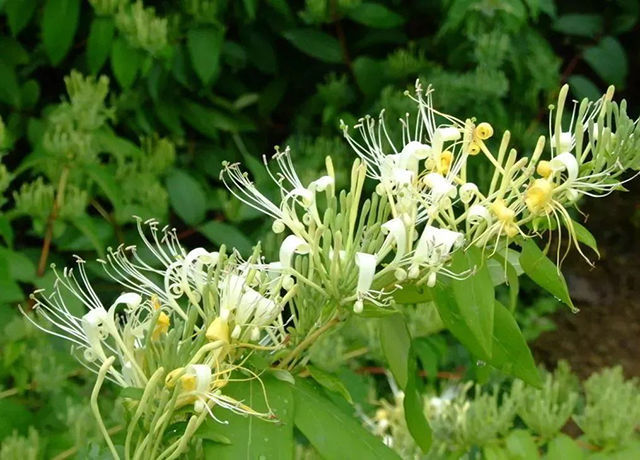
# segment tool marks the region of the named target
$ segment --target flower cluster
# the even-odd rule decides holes
[[[493,129],[489,123],[458,119],[434,109],[431,88],[424,89],[418,81],[413,94],[406,93],[416,105],[415,116],[401,119],[401,139],[393,139],[386,127],[383,112],[378,120],[367,116],[356,123],[354,137],[343,124],[344,136],[359,157],[352,166],[349,188],[338,192],[332,158],[326,157],[326,174],[304,184],[294,167],[288,147],[263,160],[280,198],[275,201],[258,189],[238,164],[224,163],[220,178],[235,197],[273,218],[272,231],[282,237],[277,261],[264,260],[258,245],[246,261],[235,251],[184,250],[172,228],[159,229],[157,221],[137,222],[147,258],[133,246],[110,249],[101,263],[106,273],[124,289],[113,301],[103,303],[89,281],[85,262],[79,259],[76,267],[58,272],[54,293],[34,293],[35,308],[49,325],[34,320],[34,325],[71,342],[81,364],[98,374],[91,407],[100,423],[97,395],[105,378],[124,388],[138,389],[124,445],[126,458],[176,458],[184,452],[197,429],[207,416],[224,422],[224,410],[270,419],[271,411],[260,412],[226,393],[228,382],[260,379],[259,373],[275,367],[283,379],[309,359],[308,348],[325,332],[352,314],[377,314],[394,304],[394,292],[410,285],[434,286],[444,277],[460,278],[470,275],[450,268],[455,252],[474,246],[482,248],[487,258],[548,228],[561,234],[564,226],[570,243],[578,246],[578,235],[568,210],[583,195],[600,196],[622,187],[621,175],[628,169],[640,169],[640,136],[635,134],[636,124],[627,117],[624,104],[613,104],[611,89],[598,102],[574,104],[568,127],[563,118],[567,87],[561,89],[558,106],[551,117],[548,159],[542,159],[547,139],[542,135],[531,155],[520,158],[509,144],[509,132],[504,133],[496,154],[491,149]],[[171,422],[187,413],[189,421],[181,438],[164,448],[160,438]],[[470,177],[478,160],[488,162],[494,169],[487,183]],[[79,301],[87,312],[76,315],[69,306],[71,300]],[[114,457],[119,457],[105,427],[100,425]],[[168,150],[161,155],[169,165],[174,153]]]
[[[271,352],[281,349],[285,336],[282,310],[291,294],[281,295],[283,278],[266,279],[256,267],[257,251],[251,260],[243,261],[236,253],[212,252],[199,248],[186,252],[179,243],[174,230],[158,228],[156,221],[146,221],[147,231],[138,218],[140,234],[152,259],[141,256],[135,246],[109,249],[105,260],[99,260],[107,274],[123,287],[124,292],[107,305],[102,302],[89,281],[85,262],[78,258],[76,267],[59,272],[53,267],[57,277],[54,291],[49,294],[38,291],[33,294],[36,311],[47,321],[48,326],[32,319],[36,326],[73,344],[72,351],[82,365],[99,375],[99,381],[107,379],[124,388],[137,388],[144,392],[138,408],[162,414],[136,444],[148,458],[156,458],[152,447],[153,431],[167,426],[178,410],[187,406],[191,407],[194,428],[201,423],[207,414],[219,421],[224,421],[224,413],[213,409],[219,407],[235,412],[269,418],[271,414],[261,413],[225,394],[224,386],[238,378],[251,379],[259,377],[244,363],[255,350]],[[73,299],[81,302],[88,312],[77,317],[68,306]],[[135,437],[136,423],[131,423],[126,439]],[[179,452],[177,445],[165,454]]]
[[[416,104],[415,116],[401,119],[402,139],[393,139],[385,124],[384,111],[377,120],[369,116],[360,119],[354,127],[356,135],[343,123],[344,136],[359,158],[353,165],[349,192],[337,193],[331,158],[326,159],[327,174],[305,185],[301,181],[293,166],[289,150],[277,150],[271,161],[263,160],[280,193],[279,203],[272,201],[254,185],[238,164],[226,164],[220,176],[236,198],[274,218],[273,232],[286,234],[280,250],[280,261],[270,266],[340,305],[352,307],[356,313],[363,312],[365,305],[386,306],[393,302],[392,292],[408,282],[435,286],[438,276],[461,277],[467,274],[453,272],[448,266],[454,251],[476,245],[491,254],[505,251],[512,242],[538,235],[542,230],[553,229],[562,237],[564,228],[571,244],[579,248],[577,231],[568,211],[582,195],[602,196],[622,187],[621,175],[629,169],[639,169],[640,149],[635,123],[626,115],[625,105],[612,102],[612,87],[599,101],[574,103],[568,125],[563,120],[568,87],[561,88],[557,108],[551,113],[549,140],[542,135],[530,155],[519,157],[515,149],[510,147],[510,133],[504,132],[496,153],[490,148],[494,132],[491,124],[470,119],[461,120],[436,110],[433,105],[431,88],[424,89],[418,80],[413,94],[406,93]],[[470,176],[474,162],[490,162],[493,172],[486,184]],[[375,192],[365,200],[365,176],[373,179]],[[306,261],[295,262],[295,255],[306,256]],[[543,159],[546,144],[548,148],[548,159]]]

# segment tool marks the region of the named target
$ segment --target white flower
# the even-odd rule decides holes
[[[294,254],[299,254],[303,255],[308,254],[311,250],[311,246],[303,239],[295,235],[288,235],[281,244],[279,255],[279,259],[282,269],[288,269],[292,267],[292,261]]]
[[[363,298],[371,288],[375,276],[375,272],[377,263],[377,259],[375,255],[359,252],[355,253],[355,263],[358,268],[358,281],[356,291],[357,295],[357,299],[354,305],[354,313],[360,313],[363,311]]]

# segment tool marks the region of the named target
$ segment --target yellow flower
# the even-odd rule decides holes
[[[553,184],[549,181],[545,179],[536,179],[528,188],[525,194],[525,203],[531,213],[536,214],[547,211],[552,198],[553,188]]]
[[[514,223],[515,213],[513,210],[507,207],[502,199],[497,199],[490,207],[491,210],[500,222],[502,222],[505,234],[509,237],[515,237],[518,233],[518,226]]]
[[[543,160],[538,163],[536,169],[537,173],[541,176],[545,178],[548,178],[551,174],[553,172],[551,166],[550,162],[548,161]]]
[[[229,327],[228,322],[218,316],[208,327],[206,333],[206,337],[209,341],[213,341],[220,340],[226,343],[230,342],[229,341]]]
[[[157,322],[152,334],[152,340],[158,340],[162,334],[167,333],[170,325],[170,317],[166,314],[164,312],[160,312]]]

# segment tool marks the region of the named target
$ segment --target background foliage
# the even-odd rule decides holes
[[[91,260],[108,246],[137,241],[132,216],[153,217],[176,226],[186,246],[231,244],[245,254],[270,225],[252,210],[231,199],[218,180],[221,160],[245,162],[261,186],[267,185],[260,163],[262,154],[270,154],[274,144],[290,145],[300,170],[315,175],[328,153],[345,166],[353,160],[337,128],[339,119],[352,123],[357,117],[386,108],[389,117],[402,117],[408,104],[400,95],[417,77],[436,86],[436,106],[452,113],[491,121],[497,131],[510,128],[517,146],[530,145],[546,128],[546,107],[563,81],[570,82],[575,97],[595,97],[611,82],[633,102],[640,99],[631,79],[635,58],[626,51],[637,49],[639,5],[633,0],[584,1],[520,0],[361,1],[357,0],[258,1],[186,0],[181,2],[109,0],[0,0],[0,298],[0,441],[17,442],[10,434],[28,436],[34,459],[76,455],[87,459],[93,448],[85,439],[98,439],[83,403],[89,389],[64,346],[27,327],[17,312],[18,302],[28,308],[28,292],[53,283],[49,264],[68,265],[74,253]],[[473,374],[483,374],[482,368],[471,365],[465,352],[437,334],[419,348],[425,368],[438,371],[463,365]],[[550,325],[540,316],[555,308],[531,295],[525,297],[518,311],[526,337],[532,338]],[[315,362],[332,365],[319,346]],[[103,292],[114,296],[119,292],[105,280]],[[428,333],[437,332],[434,321],[423,321]],[[339,342],[349,351],[347,332]],[[95,277],[102,273],[89,263]],[[267,252],[275,246],[265,241]]]

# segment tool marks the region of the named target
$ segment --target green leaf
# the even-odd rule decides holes
[[[340,394],[351,404],[353,404],[352,398],[349,392],[342,382],[337,376],[312,365],[307,365],[307,369],[314,380],[330,391]]]
[[[209,84],[219,73],[219,59],[225,31],[221,28],[211,27],[200,27],[190,29],[187,33],[187,45],[192,65],[196,74],[205,85]]]
[[[437,378],[438,366],[440,355],[436,346],[432,342],[431,337],[420,337],[413,340],[412,345],[412,349],[419,359],[422,365],[422,367],[426,372],[428,380],[434,381]]]
[[[504,449],[499,446],[490,444],[483,447],[483,456],[484,460],[510,460],[508,453]]]
[[[324,459],[331,460],[341,460],[354,454],[358,458],[383,460],[390,459],[399,459],[396,453],[383,444],[381,440],[362,427],[361,422],[356,418],[345,413],[337,406],[319,391],[317,387],[302,379],[297,379],[296,384],[291,387],[295,403],[295,425],[304,435]]]
[[[438,311],[443,322],[452,333],[472,354],[503,372],[517,377],[534,386],[541,386],[541,380],[530,350],[517,323],[510,312],[499,302],[495,301],[492,347],[492,355],[487,354],[460,314],[458,305],[453,296],[445,287],[438,285],[434,289],[435,300]]]
[[[516,376],[529,384],[538,387],[543,384],[531,352],[521,331],[515,319],[509,310],[499,302],[496,301],[494,313],[493,344],[493,353],[489,363],[504,372]]]
[[[406,20],[400,15],[390,10],[386,7],[380,4],[367,2],[363,2],[348,12],[347,16],[354,21],[373,28],[391,28],[399,26],[403,24]]]
[[[479,248],[473,246],[464,251],[457,251],[452,260],[451,269],[456,273],[472,272],[471,276],[458,280],[454,278],[451,282],[451,288],[455,299],[458,305],[458,309],[469,329],[474,335],[486,354],[491,355],[494,308],[495,302],[495,294],[490,273]]]
[[[87,214],[83,214],[71,220],[72,225],[78,229],[91,243],[93,247],[101,258],[104,257],[105,242],[97,230],[92,217]]]
[[[520,256],[520,264],[525,273],[537,284],[546,290],[568,306],[575,312],[579,311],[573,304],[564,277],[555,264],[545,256],[533,240],[527,239],[522,242],[522,252]]]
[[[516,429],[509,434],[505,440],[507,449],[511,455],[508,457],[512,460],[532,460],[540,458],[536,444],[532,436],[528,431],[521,429]]]
[[[126,398],[134,400],[141,400],[144,393],[144,389],[137,387],[125,387],[120,390],[118,396],[121,398]]]
[[[130,87],[134,82],[138,72],[141,60],[138,51],[131,46],[124,38],[120,37],[115,40],[111,49],[111,67],[116,79],[122,88],[126,89]]]
[[[424,453],[428,452],[432,443],[432,431],[424,413],[424,403],[422,395],[418,388],[417,361],[417,356],[411,347],[409,354],[409,358],[407,362],[407,383],[404,389],[404,394],[403,405],[407,426],[413,438]]]
[[[353,61],[353,70],[357,85],[366,96],[372,97],[378,95],[382,89],[388,84],[389,80],[387,76],[387,66],[386,61],[374,59],[366,56],[360,56]]]
[[[401,304],[416,304],[428,302],[434,299],[430,288],[423,284],[423,285],[408,284],[402,286],[402,289],[398,289],[393,293],[393,297],[396,303]]]
[[[5,4],[5,10],[12,35],[15,36],[28,24],[39,2],[32,0],[7,0]]]
[[[305,28],[287,30],[283,35],[289,41],[297,48],[304,53],[322,61],[330,63],[338,63],[342,62],[342,52],[338,40],[326,33],[313,29]]]
[[[80,0],[46,0],[44,7],[42,23],[42,38],[45,51],[54,66],[60,63],[71,47],[78,23],[80,4]]]
[[[0,55],[0,101],[4,102],[16,108],[20,107],[21,103],[20,97],[21,95],[20,88],[18,82],[17,76],[13,68],[6,63]]]
[[[121,206],[120,189],[116,180],[114,171],[106,165],[98,164],[84,169],[84,173],[94,182],[95,182],[105,197],[109,199],[114,208],[118,208]]]
[[[491,262],[495,263],[495,269],[498,270],[503,279],[503,280],[500,284],[503,282],[509,286],[509,298],[510,302],[509,307],[512,312],[517,304],[519,289],[519,278],[517,270],[511,263],[507,261],[499,254],[495,254],[492,259],[487,260],[487,265]],[[494,278],[494,285],[496,285],[494,276],[492,273],[492,278]]]
[[[602,16],[595,14],[567,14],[565,15],[559,16],[553,25],[553,29],[561,33],[568,35],[573,35],[592,38],[596,36],[603,28],[603,20]]]
[[[246,118],[238,114],[234,114],[226,113],[220,110],[205,106],[186,100],[181,105],[180,113],[186,122],[202,134],[212,139],[217,140],[218,136],[217,130],[232,132],[236,132],[251,131],[255,129],[254,124]]]
[[[578,444],[570,437],[564,434],[560,433],[547,444],[547,453],[545,457],[546,460],[582,460],[585,456],[584,452]]]
[[[92,22],[87,40],[87,46],[86,53],[87,63],[90,73],[95,75],[99,72],[109,56],[113,42],[115,27],[111,18],[107,17],[95,17]]]
[[[588,78],[582,75],[573,75],[568,78],[568,82],[570,86],[570,88],[576,99],[580,100],[587,98],[590,100],[596,100],[602,95],[602,91]]]
[[[584,59],[605,83],[623,87],[626,81],[628,70],[628,65],[626,52],[618,40],[615,38],[608,36],[602,39],[598,44],[585,50],[583,54]]]
[[[40,87],[37,81],[33,79],[30,79],[25,82],[20,89],[21,108],[32,108],[37,102],[40,96]]]
[[[409,358],[409,354],[411,343],[411,338],[403,314],[397,314],[378,319],[381,346],[390,370],[399,386],[404,389],[406,387],[408,379],[408,373],[407,365]]]
[[[263,420],[255,416],[244,416],[233,413],[220,407],[213,409],[216,417],[229,422],[223,425],[208,416],[202,437],[206,439],[217,438],[215,442],[205,442],[204,447],[204,458],[214,458],[218,460],[233,459],[293,459],[294,448],[293,427],[294,412],[297,412],[292,395],[291,385],[265,375],[262,379],[263,387],[255,378],[245,382],[230,383],[225,389],[225,394],[260,412],[266,413],[272,409],[277,420]]]
[[[206,195],[204,190],[200,183],[187,172],[179,169],[173,169],[168,175],[166,181],[167,189],[171,206],[177,215],[186,223],[190,225],[196,225],[204,220],[206,213]]]
[[[0,440],[4,439],[7,436],[11,435],[14,430],[22,433],[26,433],[29,426],[34,424],[34,417],[28,410],[26,405],[20,403],[9,398],[0,399],[0,414],[3,414],[0,418]]]
[[[198,227],[198,231],[204,235],[208,239],[219,246],[224,245],[237,249],[241,254],[246,255],[250,254],[253,246],[253,242],[232,225],[222,222],[212,220]]]
[[[13,275],[9,260],[4,257],[0,257],[0,304],[19,302],[25,299],[25,297],[20,287],[13,278]]]
[[[583,244],[591,248],[600,258],[600,254],[597,246],[597,242],[595,238],[588,229],[575,220],[571,220],[571,223],[575,232],[575,236],[578,242]]]
[[[21,252],[13,251],[7,248],[0,247],[0,259],[3,259],[7,264],[9,276],[14,280],[22,282],[30,282],[34,280],[36,276],[36,268],[34,262]]]

